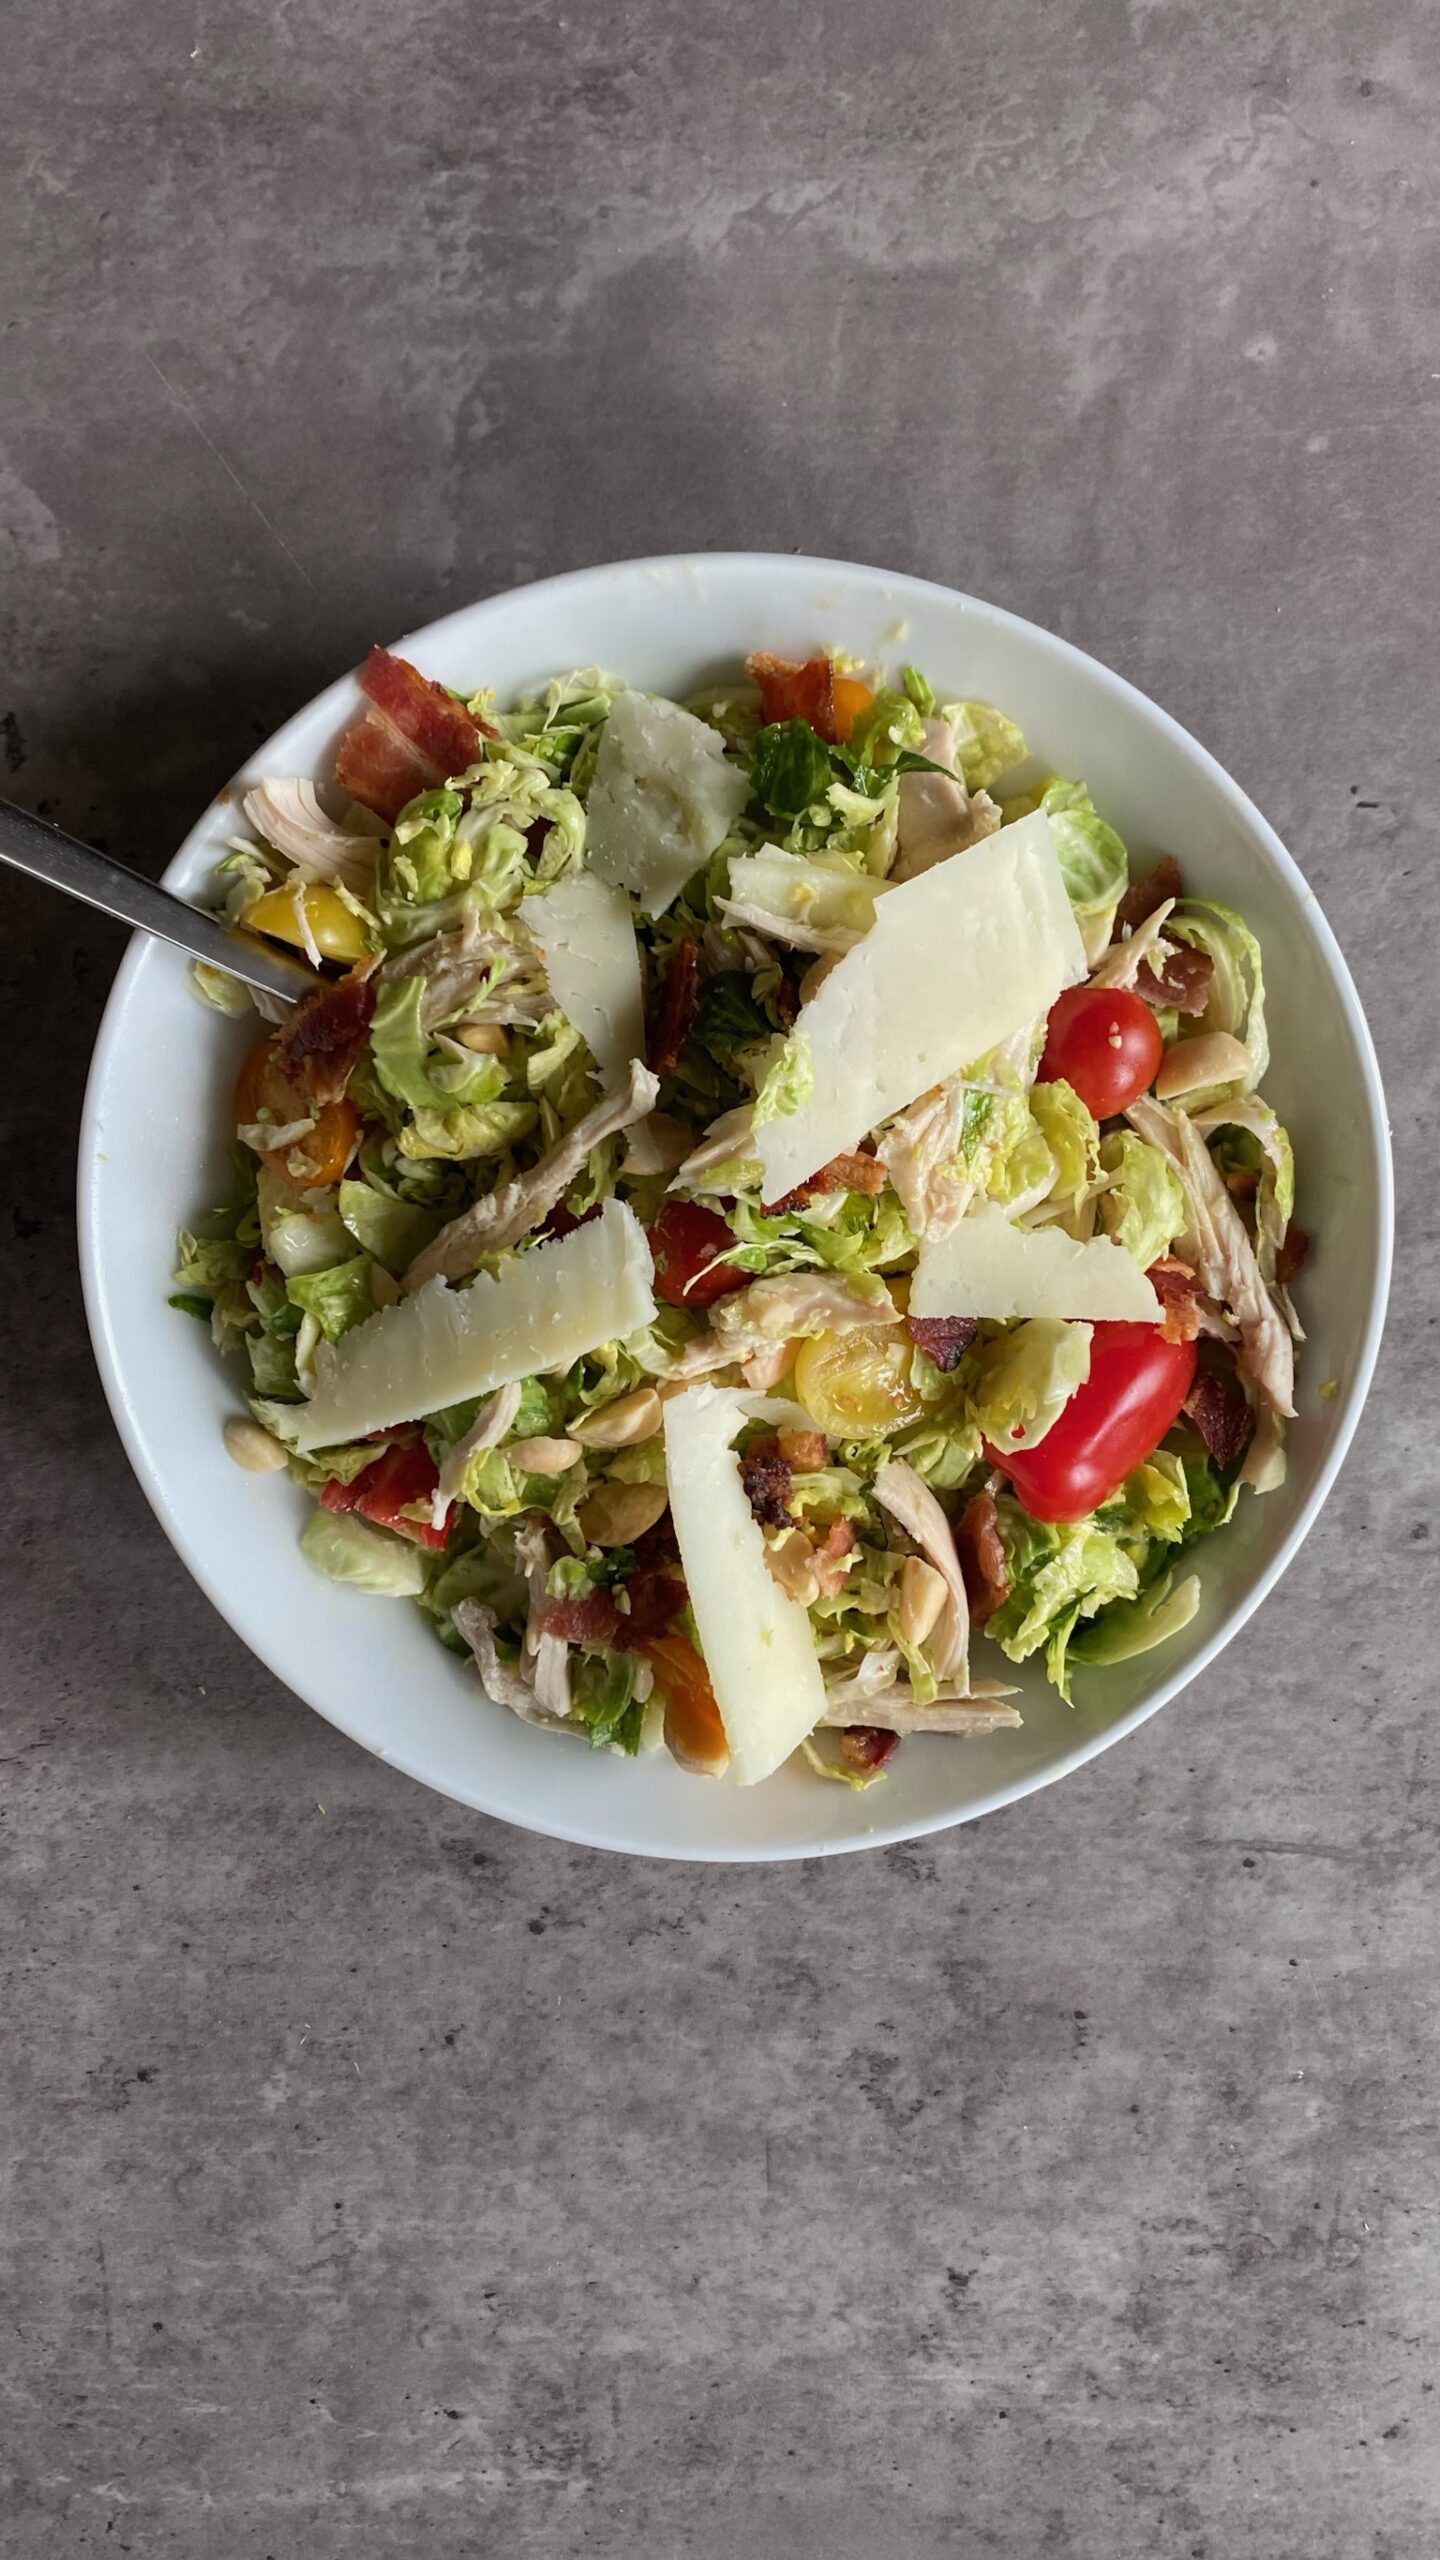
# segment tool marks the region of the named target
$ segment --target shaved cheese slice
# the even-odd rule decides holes
[[[438,1277],[315,1353],[315,1392],[296,1414],[294,1446],[303,1453],[348,1442],[532,1375],[563,1370],[598,1345],[641,1329],[654,1319],[653,1263],[644,1231],[628,1206],[611,1199],[596,1218],[568,1236],[513,1256],[496,1275],[483,1275],[463,1290],[452,1290]]]
[[[660,914],[717,848],[750,796],[749,778],[725,757],[724,742],[716,730],[675,704],[627,690],[615,699],[603,729],[586,808],[586,846],[591,867],[601,878],[632,891],[648,916]]]
[[[995,1319],[1046,1317],[1091,1321],[1161,1321],[1163,1313],[1147,1275],[1123,1248],[1106,1237],[1079,1244],[1053,1225],[1027,1231],[1012,1224],[995,1204],[987,1203],[965,1216],[943,1236],[922,1242],[908,1302],[914,1316],[967,1316]]]
[[[772,1774],[821,1720],[826,1704],[825,1689],[806,1610],[777,1586],[766,1567],[763,1533],[754,1518],[731,1445],[754,1400],[701,1383],[669,1401],[664,1408],[664,1436],[671,1509],[692,1608],[738,1782],[749,1787]]]
[[[554,1001],[584,1037],[599,1066],[603,1087],[608,1090],[623,1082],[631,1059],[644,1056],[643,994],[640,955],[628,900],[622,889],[585,871],[559,879],[545,894],[526,901],[524,919],[540,948]]]
[[[809,1053],[810,1092],[797,1109],[767,1121],[755,1132],[767,1199],[779,1198],[916,1098],[1048,1010],[1063,988],[1085,976],[1085,960],[1045,814],[1036,812],[910,881],[898,884],[878,903],[870,932],[838,964],[801,1012],[791,1040]]]

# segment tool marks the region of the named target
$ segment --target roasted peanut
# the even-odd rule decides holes
[[[657,1523],[668,1506],[668,1492],[663,1484],[632,1484],[608,1481],[597,1484],[577,1508],[576,1519],[588,1542],[601,1548],[628,1545]]]
[[[287,1464],[285,1449],[273,1435],[251,1419],[232,1417],[225,1422],[222,1435],[225,1449],[232,1461],[243,1470],[257,1474],[278,1471]]]
[[[829,1447],[825,1436],[818,1431],[781,1428],[777,1435],[779,1454],[795,1472],[811,1472],[825,1468]]]
[[[502,1451],[506,1459],[523,1472],[550,1477],[561,1475],[580,1460],[582,1453],[578,1443],[568,1438],[539,1436],[507,1443]]]
[[[906,1557],[901,1571],[899,1587],[899,1624],[907,1642],[918,1649],[934,1629],[947,1599],[947,1586],[941,1574],[920,1557]]]
[[[462,1046],[473,1054],[503,1057],[508,1053],[510,1043],[508,1032],[501,1024],[477,1022],[463,1022],[454,1026],[450,1035]]]
[[[791,1527],[773,1541],[767,1542],[765,1560],[772,1578],[787,1596],[808,1608],[820,1595],[820,1581],[814,1550],[803,1531]]]
[[[571,1436],[587,1448],[619,1449],[653,1437],[661,1427],[662,1413],[660,1398],[655,1389],[647,1386],[617,1400],[571,1425]]]
[[[371,1287],[373,1303],[377,1310],[390,1307],[398,1303],[401,1293],[399,1281],[381,1264],[375,1261],[371,1273]]]

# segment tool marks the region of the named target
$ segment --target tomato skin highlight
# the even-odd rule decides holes
[[[1022,1506],[1034,1519],[1065,1524],[1083,1518],[1113,1496],[1133,1470],[1152,1454],[1176,1420],[1194,1378],[1196,1343],[1168,1341],[1158,1326],[1133,1322],[1097,1322],[1092,1329],[1090,1373],[1044,1438],[1032,1451],[1001,1454],[986,1444],[986,1458],[1007,1477]]]
[[[1083,985],[1066,989],[1051,1008],[1037,1082],[1066,1080],[1098,1121],[1122,1112],[1150,1086],[1164,1054],[1164,1042],[1156,1017],[1148,1005],[1130,990]]]
[[[666,1304],[694,1309],[708,1306],[721,1297],[749,1285],[751,1275],[727,1263],[711,1269],[716,1256],[732,1249],[736,1240],[722,1216],[700,1204],[677,1199],[667,1202],[647,1233],[655,1263],[654,1294]]]
[[[333,1478],[320,1489],[320,1507],[335,1513],[355,1512],[378,1527],[386,1528],[434,1552],[444,1548],[453,1516],[453,1505],[447,1506],[443,1527],[400,1516],[406,1506],[431,1500],[438,1481],[438,1471],[423,1442],[417,1438],[413,1443],[392,1445],[348,1485]]]
[[[360,1126],[356,1108],[344,1097],[317,1109],[300,1081],[287,1069],[278,1032],[255,1046],[242,1062],[235,1088],[236,1120],[242,1126],[257,1123],[262,1109],[269,1110],[278,1124],[309,1117],[316,1123],[307,1136],[291,1149],[257,1149],[262,1162],[278,1175],[293,1182],[297,1177],[289,1159],[296,1155],[305,1169],[298,1178],[312,1187],[329,1187],[339,1181],[353,1152]]]

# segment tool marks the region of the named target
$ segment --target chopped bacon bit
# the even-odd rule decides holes
[[[1171,1008],[1184,1015],[1196,1016],[1205,1011],[1214,970],[1212,955],[1182,943],[1167,951],[1158,972],[1148,960],[1142,960],[1135,977],[1135,992],[1151,1006]]]
[[[883,1190],[887,1177],[885,1168],[874,1155],[855,1152],[837,1155],[806,1180],[775,1202],[762,1204],[762,1214],[772,1216],[787,1214],[804,1207],[813,1197],[854,1189],[874,1198]]]
[[[1182,1407],[1218,1466],[1228,1466],[1238,1459],[1252,1436],[1255,1421],[1233,1363],[1223,1367],[1209,1359],[1198,1372]]]
[[[348,1484],[332,1478],[320,1488],[320,1506],[333,1513],[356,1513],[373,1524],[392,1531],[430,1550],[444,1548],[455,1508],[448,1503],[442,1525],[436,1527],[431,1520],[401,1516],[406,1511],[431,1502],[438,1482],[438,1471],[418,1433],[411,1438],[394,1439],[381,1455]]]
[[[832,1522],[818,1545],[811,1540],[821,1593],[825,1597],[835,1597],[844,1586],[849,1560],[859,1543],[852,1523],[842,1519]]]
[[[967,1317],[914,1317],[907,1314],[904,1319],[905,1330],[916,1347],[921,1350],[942,1373],[952,1372],[978,1331],[978,1319]]]
[[[797,1019],[800,1009],[800,997],[797,987],[789,980],[782,977],[774,990],[774,1005],[782,1027],[788,1029]]]
[[[693,1023],[699,1002],[699,955],[696,943],[685,941],[675,945],[656,996],[649,1030],[647,1063],[656,1075],[665,1076],[674,1071]]]
[[[993,1494],[984,1489],[970,1498],[955,1527],[954,1538],[974,1626],[983,1626],[1009,1594],[1010,1578],[1004,1545],[999,1532],[997,1507]]]
[[[686,1602],[686,1589],[677,1571],[660,1566],[650,1566],[636,1572],[623,1587],[625,1613],[618,1619],[617,1644],[630,1651],[667,1633]]]
[[[547,1240],[569,1236],[585,1225],[599,1218],[602,1204],[597,1203],[581,1215],[576,1215],[561,1201],[550,1211],[538,1230],[540,1237]]]
[[[849,1768],[860,1774],[871,1775],[884,1767],[898,1746],[899,1736],[891,1730],[862,1726],[855,1726],[840,1730],[838,1741],[839,1755]]]
[[[1170,1341],[1188,1341],[1197,1338],[1200,1326],[1199,1285],[1193,1270],[1180,1259],[1168,1255],[1149,1268],[1147,1276],[1164,1312],[1161,1330],[1163,1337]]]
[[[756,1444],[740,1459],[740,1475],[754,1518],[763,1525],[780,1528],[794,1525],[788,1502],[791,1486],[791,1467],[781,1455],[774,1438]]]
[[[597,1588],[580,1597],[549,1596],[542,1604],[537,1616],[537,1625],[539,1633],[554,1635],[567,1642],[603,1648],[616,1646],[621,1632],[622,1621],[613,1596],[609,1591]]]
[[[358,679],[370,703],[342,739],[336,762],[336,780],[354,799],[391,823],[416,792],[437,787],[476,761],[479,738],[497,733],[473,717],[445,688],[424,678],[410,663],[377,646],[371,649]]]
[[[827,1462],[828,1446],[825,1435],[817,1430],[782,1429],[777,1435],[779,1454],[794,1472],[813,1472],[824,1468]]]
[[[1119,940],[1127,932],[1132,932],[1165,901],[1178,899],[1183,893],[1183,883],[1178,861],[1166,854],[1145,880],[1130,885],[1119,903],[1114,921],[1113,938]]]
[[[1277,1255],[1276,1278],[1280,1286],[1288,1287],[1303,1268],[1310,1249],[1309,1233],[1292,1220],[1288,1224]]]
[[[821,656],[802,663],[787,660],[766,652],[757,652],[747,660],[747,671],[760,688],[762,721],[767,724],[795,719],[806,721],[826,743],[836,743],[835,708],[835,670],[831,660]]]
[[[368,980],[352,975],[321,988],[298,1005],[278,1036],[277,1053],[285,1071],[292,1075],[314,1101],[322,1106],[340,1099],[363,1047],[374,1010],[375,992]]]

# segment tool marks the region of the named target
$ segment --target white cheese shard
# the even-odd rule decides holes
[[[586,843],[589,862],[602,879],[631,891],[649,917],[663,912],[720,844],[750,797],[748,776],[727,760],[719,732],[675,704],[629,690],[616,697],[603,729],[586,808]]]
[[[763,1535],[742,1485],[732,1443],[754,1399],[702,1383],[669,1400],[664,1409],[664,1437],[671,1510],[693,1612],[739,1785],[750,1787],[772,1774],[809,1735],[825,1713],[826,1693],[806,1610],[778,1587],[767,1569]]]
[[[640,954],[628,900],[622,889],[588,871],[565,875],[544,894],[525,901],[524,919],[541,951],[551,992],[558,1007],[582,1034],[598,1064],[606,1091],[623,1083],[631,1060],[645,1056],[643,993]]]
[[[807,1098],[796,1111],[774,1117],[755,1131],[767,1199],[779,1198],[924,1093],[1048,1010],[1064,987],[1085,977],[1085,958],[1044,812],[1036,812],[893,889],[878,903],[870,932],[835,967],[800,1014],[792,1039],[807,1049],[814,1080]]]
[[[1083,1321],[1162,1321],[1163,1311],[1147,1276],[1124,1248],[1104,1237],[1079,1244],[1053,1225],[1027,1231],[1013,1224],[993,1202],[974,1208],[943,1235],[922,1242],[909,1300],[910,1312],[919,1318],[944,1315],[999,1319],[1046,1317]]]
[[[301,1453],[348,1442],[532,1375],[563,1370],[599,1344],[643,1328],[654,1320],[653,1263],[644,1231],[628,1206],[611,1199],[596,1218],[568,1236],[516,1255],[497,1272],[456,1291],[438,1277],[316,1352],[314,1393],[296,1413],[294,1445]]]

